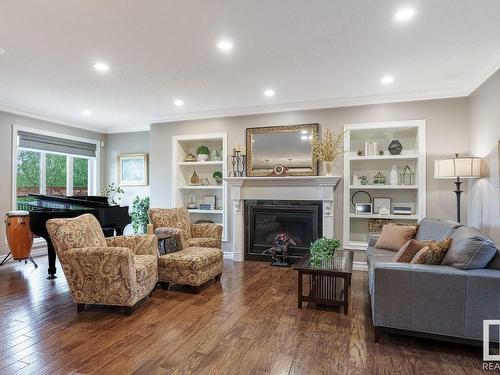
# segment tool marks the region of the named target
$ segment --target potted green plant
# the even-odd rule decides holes
[[[114,182],[105,187],[103,191],[101,191],[101,196],[104,196],[108,198],[108,203],[111,205],[118,205],[120,200],[121,200],[121,196],[118,194],[122,194],[125,192],[124,191],[119,185],[115,185]]]
[[[218,171],[216,171],[213,173],[213,177],[218,185],[221,185],[223,181],[222,176],[223,178],[222,172]]]
[[[137,195],[132,204],[131,219],[132,223],[132,227],[135,234],[143,234],[147,232],[147,225],[149,221],[148,214],[148,210],[150,206],[150,198],[148,197],[141,198]]]
[[[310,253],[310,258],[313,265],[319,266],[324,261],[328,261],[333,259],[335,251],[340,247],[340,241],[334,238],[320,238],[311,244]]]
[[[197,151],[197,157],[198,161],[207,161],[209,157],[210,153],[210,152],[209,148],[205,145],[202,145],[198,147],[196,151]]]

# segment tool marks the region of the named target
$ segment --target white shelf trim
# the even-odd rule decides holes
[[[360,214],[350,213],[349,216],[350,218],[371,219],[369,218],[380,219],[401,220],[419,220],[421,216],[417,215],[399,215],[391,214],[387,215],[373,214]]]
[[[380,160],[403,160],[418,159],[418,155],[414,154],[409,154],[407,155],[390,155],[368,156],[351,156],[350,155],[349,160],[354,161],[359,161]]]
[[[188,209],[189,212],[195,214],[224,214],[224,210],[208,210],[192,209]]]
[[[181,166],[199,166],[204,165],[208,166],[219,165],[223,165],[224,162],[222,161],[196,161],[194,162],[179,162],[178,165]]]
[[[419,189],[419,185],[351,185],[350,184],[349,189],[354,190],[415,190]]]
[[[216,190],[223,189],[223,186],[214,185],[211,185],[207,186],[182,186],[178,188],[186,190],[188,189],[197,190]]]

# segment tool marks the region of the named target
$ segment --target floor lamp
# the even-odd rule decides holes
[[[462,191],[461,189],[462,179],[480,178],[481,159],[473,157],[461,157],[457,154],[455,154],[455,158],[435,160],[435,165],[434,178],[447,179],[455,179],[456,190],[455,191],[457,203],[457,222],[461,223],[460,206],[460,199]]]

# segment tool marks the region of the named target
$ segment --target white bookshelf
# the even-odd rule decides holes
[[[179,135],[172,138],[173,147],[172,168],[173,172],[172,181],[172,192],[173,196],[172,201],[174,207],[184,207],[188,205],[191,196],[194,196],[197,205],[202,204],[204,195],[211,195],[216,197],[216,209],[207,210],[193,209],[189,209],[190,217],[193,222],[201,219],[208,220],[221,224],[227,229],[227,192],[226,181],[221,185],[217,185],[212,175],[216,171],[220,171],[223,177],[227,177],[227,133],[212,133],[210,134],[201,134]],[[222,161],[214,160],[186,162],[185,158],[188,153],[196,154],[196,150],[200,145],[204,145],[208,146],[210,150],[215,149],[222,149]],[[190,181],[194,170],[200,179],[206,177],[209,181],[209,185],[191,185]],[[223,241],[227,241],[227,231],[223,230]]]
[[[343,229],[343,242],[345,249],[366,250],[368,235],[368,219],[387,219],[399,222],[415,223],[426,215],[426,120],[394,121],[393,122],[350,124],[344,126],[345,133],[344,146],[344,206]],[[391,198],[391,211],[389,215],[369,214],[356,214],[351,201],[352,195],[358,191],[367,191],[372,197]],[[402,185],[400,180],[397,185],[389,185],[389,175],[394,164],[399,174],[407,164],[415,174],[415,179],[413,185]],[[393,213],[394,203],[413,206],[413,210],[410,215],[397,215]],[[365,141],[376,141],[378,150],[383,150],[385,154],[365,155]],[[403,148],[400,155],[391,155],[387,149],[393,139],[399,140]],[[380,171],[386,178],[386,185],[376,185],[372,183],[374,177]],[[369,185],[354,184],[353,175],[368,177]],[[360,150],[362,155],[357,154]]]

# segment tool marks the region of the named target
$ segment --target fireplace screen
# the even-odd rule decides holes
[[[296,245],[289,247],[289,255],[293,258],[300,258],[308,251],[310,244],[318,238],[322,232],[322,206],[321,202],[311,201],[245,201],[245,259],[256,260],[269,260],[270,256],[262,253],[267,249],[274,245],[276,235],[282,233],[286,233],[295,241]]]

